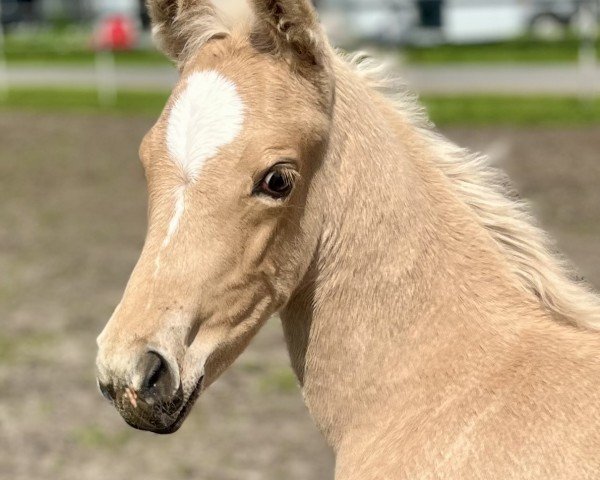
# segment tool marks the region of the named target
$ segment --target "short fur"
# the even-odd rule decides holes
[[[336,453],[336,480],[415,479],[596,479],[600,473],[600,346],[598,298],[569,272],[505,181],[483,158],[458,148],[433,131],[414,101],[403,93],[394,102],[379,90],[388,88],[365,62],[344,59],[330,49],[308,0],[252,0],[253,20],[229,29],[221,28],[211,4],[204,1],[174,2],[150,1],[160,40],[181,66],[182,78],[163,114],[142,144],[141,156],[148,180],[150,207],[147,241],[120,304],[99,339],[98,370],[100,383],[114,387],[116,407],[130,424],[153,431],[178,428],[194,400],[199,378],[204,392],[237,357],[272,313],[280,313],[292,364],[311,415]],[[167,146],[166,131],[172,107],[191,74],[214,70],[234,84],[244,103],[246,116],[240,135],[205,161],[199,180],[183,187]],[[165,357],[184,393],[185,407],[173,416],[144,402],[140,385],[139,358],[150,349]],[[278,200],[261,193],[262,181],[272,168],[284,168],[294,187],[290,196]],[[186,211],[170,244],[163,243],[175,205],[172,192],[185,187]],[[155,276],[157,257],[162,268]]]
[[[596,329],[600,327],[600,301],[564,258],[556,252],[549,237],[539,228],[530,213],[527,204],[516,195],[512,186],[504,173],[490,166],[487,158],[479,154],[474,154],[456,146],[434,131],[429,121],[413,95],[404,91],[398,82],[384,76],[385,68],[362,54],[347,57],[348,62],[362,76],[369,85],[387,95],[392,92],[390,98],[399,114],[409,118],[411,122],[439,153],[436,157],[439,167],[452,184],[455,191],[477,216],[482,226],[486,228],[510,261],[514,272],[521,279],[523,287],[538,297],[549,310],[554,312],[558,319],[587,326]]]

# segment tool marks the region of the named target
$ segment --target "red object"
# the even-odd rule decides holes
[[[94,37],[94,45],[96,49],[103,50],[118,50],[120,51],[133,49],[137,41],[138,34],[136,26],[132,20],[126,16],[120,15],[115,15],[106,18],[100,23],[98,28]]]

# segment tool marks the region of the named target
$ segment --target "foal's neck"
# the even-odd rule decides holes
[[[444,175],[435,166],[433,150],[416,128],[393,109],[386,100],[341,67],[338,73],[337,103],[328,157],[318,178],[316,190],[326,193],[307,208],[328,206],[321,241],[310,271],[281,316],[293,366],[302,384],[307,405],[320,428],[335,448],[349,430],[369,421],[371,413],[385,409],[389,402],[405,404],[407,409],[442,392],[448,380],[471,372],[478,349],[493,348],[497,344],[510,345],[519,334],[507,311],[518,315],[515,305],[533,315],[539,314],[537,305],[517,288],[504,259],[486,231],[477,223],[468,207],[459,201]],[[487,369],[487,359],[476,359],[478,369]],[[429,381],[419,381],[424,375]]]

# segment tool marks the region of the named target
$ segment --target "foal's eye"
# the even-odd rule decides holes
[[[266,195],[275,199],[281,199],[289,196],[293,188],[294,184],[295,171],[288,167],[281,165],[276,166],[267,173],[255,189],[255,193]]]

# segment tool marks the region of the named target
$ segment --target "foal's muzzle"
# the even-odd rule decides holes
[[[185,417],[181,418],[184,407],[184,394],[181,385],[177,385],[177,381],[172,368],[160,354],[153,352],[149,352],[144,354],[137,364],[135,376],[142,379],[140,386],[125,385],[114,380],[107,384],[98,381],[99,388],[104,397],[113,403],[121,415],[129,425],[137,429],[167,434],[177,430]]]

